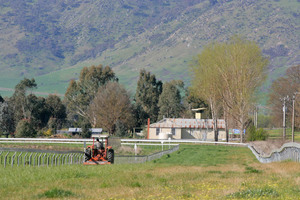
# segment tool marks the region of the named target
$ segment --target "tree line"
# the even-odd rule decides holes
[[[16,85],[14,94],[9,98],[0,98],[0,132],[5,133],[15,133],[15,137],[26,137],[47,136],[55,133],[58,129],[70,127],[82,127],[81,137],[90,137],[89,128],[94,127],[101,127],[111,135],[122,136],[129,136],[134,127],[144,127],[149,117],[152,123],[165,118],[193,118],[192,108],[207,107],[205,118],[213,118],[214,124],[215,140],[218,140],[217,120],[221,118],[225,119],[226,131],[230,128],[238,128],[242,133],[252,122],[251,113],[258,99],[257,92],[266,78],[267,74],[268,59],[264,57],[261,50],[257,44],[253,42],[240,37],[234,37],[226,42],[215,42],[208,45],[195,58],[190,66],[191,74],[191,83],[190,87],[185,87],[184,82],[180,80],[172,80],[164,83],[157,79],[155,75],[144,69],[140,71],[135,95],[131,95],[120,83],[114,71],[109,66],[97,65],[83,68],[77,80],[71,80],[62,101],[57,95],[50,95],[45,98],[36,96],[30,92],[37,87],[35,80],[26,78]],[[289,69],[286,76],[275,81],[271,88],[270,98],[272,107],[274,111],[274,120],[277,120],[279,102],[279,97],[299,90],[299,65]],[[246,138],[241,134],[241,142]]]
[[[81,137],[90,137],[89,129],[93,127],[101,127],[111,135],[122,136],[129,136],[134,127],[143,127],[146,123],[149,117],[153,123],[165,117],[192,117],[187,105],[194,99],[185,98],[185,94],[188,94],[188,90],[184,86],[183,80],[174,80],[163,83],[156,79],[155,75],[143,69],[140,72],[137,84],[136,93],[133,98],[127,90],[119,83],[119,79],[111,68],[107,66],[98,65],[98,66],[83,67],[78,80],[71,80],[65,94],[63,99],[55,95],[50,95],[47,97],[36,96],[31,92],[38,87],[34,79],[29,79],[25,78],[16,85],[14,94],[10,97],[0,98],[0,131],[5,134],[10,134],[16,137],[26,137],[49,136],[56,133],[56,130],[71,127],[78,127],[82,128]],[[200,106],[206,104],[201,100],[192,103]]]

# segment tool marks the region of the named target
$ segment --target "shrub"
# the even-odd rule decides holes
[[[89,138],[91,137],[91,133],[90,129],[92,128],[90,123],[86,121],[83,121],[81,125],[82,133],[81,131],[81,136],[84,138]]]
[[[250,141],[265,140],[269,137],[268,136],[267,130],[266,132],[263,128],[256,129],[254,125],[250,126],[247,130],[247,140]]]
[[[67,197],[74,196],[74,195],[71,191],[59,189],[57,188],[53,188],[53,189],[46,191],[42,194],[38,196],[41,198],[45,197],[50,198],[62,198]]]
[[[33,124],[31,123],[29,122],[31,121],[25,120],[20,120],[17,125],[16,130],[16,137],[20,137],[20,138],[24,137],[28,137],[33,138],[31,137],[36,137],[37,133],[37,132],[34,128]]]

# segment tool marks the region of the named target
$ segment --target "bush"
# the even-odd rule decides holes
[[[20,120],[17,125],[16,130],[16,137],[23,138],[23,137],[27,137],[31,138],[36,137],[37,133],[37,132],[34,128],[33,124],[26,120]]]
[[[89,138],[91,137],[91,133],[90,129],[92,128],[90,123],[86,121],[83,121],[81,124],[81,130],[82,128],[81,137],[85,138]]]
[[[256,129],[254,125],[250,126],[247,130],[247,141],[253,141],[262,140],[266,140],[268,138],[268,134],[267,131],[266,131],[262,128]]]

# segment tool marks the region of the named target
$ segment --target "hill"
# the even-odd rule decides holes
[[[77,78],[82,67],[101,64],[111,66],[120,78],[121,82],[134,92],[139,70],[145,68],[154,73],[162,80],[181,79],[189,84],[189,73],[188,66],[192,60],[201,50],[203,46],[213,41],[224,41],[235,34],[239,34],[257,42],[263,50],[264,54],[270,58],[270,75],[266,84],[267,88],[272,80],[283,74],[287,67],[300,63],[299,44],[299,30],[300,2],[296,0],[252,1],[248,0],[183,0],[179,1],[159,0],[146,1],[130,0],[103,1],[83,0],[64,0],[54,1],[36,0],[28,1],[16,0],[8,1],[0,0],[0,87],[7,88],[13,88],[22,77],[36,78],[39,87],[37,91],[64,93],[70,79]]]

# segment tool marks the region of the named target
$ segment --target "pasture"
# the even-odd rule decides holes
[[[179,151],[166,155],[160,159],[142,164],[126,164],[99,166],[84,166],[78,165],[47,167],[14,167],[0,168],[0,197],[3,199],[299,199],[300,195],[300,167],[299,163],[291,162],[286,162],[266,164],[259,163],[248,148],[238,147],[232,147],[217,145],[181,145]]]

